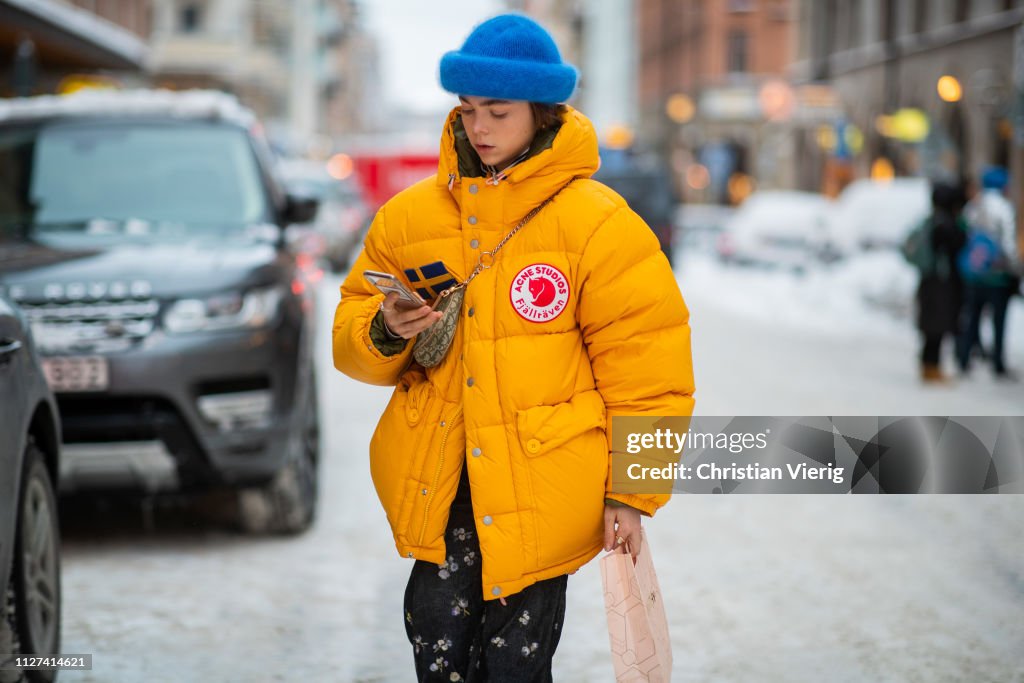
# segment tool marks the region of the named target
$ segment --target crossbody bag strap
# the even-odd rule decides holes
[[[457,290],[465,287],[478,275],[483,271],[493,266],[494,259],[499,252],[512,237],[529,222],[547,205],[552,202],[559,193],[580,177],[574,176],[555,192],[525,215],[518,223],[493,249],[482,251],[478,257],[478,261],[474,269],[467,279],[445,290],[439,295],[439,299],[447,296]]]

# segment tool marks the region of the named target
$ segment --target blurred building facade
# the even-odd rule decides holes
[[[867,175],[875,163],[891,164],[893,173],[952,178],[977,175],[983,165],[1010,165],[1013,133],[1014,81],[1014,41],[1024,21],[1024,0],[912,0],[866,0],[839,2],[801,1],[799,55],[794,71],[798,80],[830,83],[840,96],[845,117],[862,132],[864,153],[852,158],[857,175]]]
[[[504,0],[506,10],[526,14],[538,21],[552,34],[562,54],[564,60],[574,64],[580,64],[584,13],[586,4],[592,4],[593,0],[589,3],[582,0]],[[632,0],[620,0],[620,2],[628,4]]]
[[[331,140],[372,130],[376,122],[365,103],[379,96],[380,70],[376,42],[363,28],[360,6],[352,0],[294,0],[295,14],[292,49],[292,108],[291,125],[299,135],[307,137],[319,135]]]
[[[354,0],[164,0],[156,5],[152,38],[152,75],[155,86],[173,88],[210,87],[233,92],[276,130],[297,151],[304,151],[319,138],[360,131],[366,126],[365,99],[378,80],[375,44],[362,28],[358,3]]]
[[[288,115],[290,48],[292,26],[291,3],[283,0],[164,0],[155,4],[153,29],[151,37],[152,53],[151,68],[154,85],[171,89],[212,88],[233,92],[265,119],[284,119]]]
[[[637,33],[633,0],[506,0],[505,7],[508,11],[522,12],[536,19],[552,33],[565,60],[579,67],[580,79],[572,103],[590,118],[603,145],[612,140],[618,145],[624,139],[632,141],[637,124],[636,84],[637,80]]]
[[[850,159],[855,174],[910,174],[942,179],[977,178],[984,167],[992,164],[1010,167],[1012,198],[1017,206],[1018,220],[1024,215],[1024,10],[1024,0],[943,0],[828,2],[802,0],[799,60],[794,71],[803,80],[831,83],[841,98],[844,113],[851,125],[862,131],[864,152]]]
[[[601,139],[606,143],[615,135],[616,130],[628,131],[623,142],[631,141],[638,122],[638,111],[636,94],[637,70],[637,40],[635,16],[632,2],[628,0],[593,0],[583,6],[580,58],[579,65],[582,73],[579,98],[580,107],[592,120]]]
[[[739,202],[756,187],[793,187],[798,184],[794,132],[834,118],[836,101],[827,88],[793,88],[788,74],[796,53],[797,7],[791,0],[648,0],[635,3],[639,47],[637,97],[639,108],[638,136],[645,145],[666,151],[680,194],[690,201],[722,203]]]
[[[5,97],[52,93],[71,90],[88,82],[115,85],[131,79],[144,68],[148,53],[145,41],[151,26],[151,0],[0,0],[0,96]]]
[[[334,8],[329,31],[324,31],[322,39],[327,47],[319,64],[319,72],[325,75],[327,84],[320,99],[322,105],[318,113],[318,130],[334,138],[348,134],[374,131],[380,119],[367,103],[382,101],[381,70],[377,40],[366,30],[359,4],[351,0],[331,0],[323,4]]]

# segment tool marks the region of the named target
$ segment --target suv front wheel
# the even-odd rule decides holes
[[[237,505],[238,522],[243,532],[253,534],[275,534],[292,535],[301,533],[309,529],[315,519],[319,485],[318,471],[320,443],[317,393],[315,378],[311,378],[302,414],[302,428],[289,439],[288,458],[283,468],[264,486],[245,489],[238,492]]]

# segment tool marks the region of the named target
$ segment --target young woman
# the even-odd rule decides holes
[[[577,70],[563,62],[552,37],[534,21],[519,15],[500,15],[476,27],[461,49],[443,56],[440,83],[460,99],[444,126],[438,174],[398,194],[380,210],[368,234],[364,250],[343,285],[333,331],[335,366],[360,381],[397,387],[370,443],[371,474],[401,556],[416,560],[405,595],[405,621],[419,680],[546,681],[561,631],[567,577],[605,548],[624,543],[637,553],[642,515],[653,515],[668,496],[614,493],[609,486],[611,419],[617,415],[690,415],[693,390],[688,311],[654,234],[617,194],[589,178],[599,166],[597,139],[589,120],[564,103],[576,88]],[[427,300],[477,272],[466,288],[451,347],[438,365],[425,369],[411,358],[416,338],[442,317],[429,307],[401,308],[396,294],[381,295],[362,275],[366,269],[394,274]]]

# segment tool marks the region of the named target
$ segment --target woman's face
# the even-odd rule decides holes
[[[470,141],[484,164],[495,166],[500,169],[517,157],[530,145],[536,130],[532,109],[527,101],[514,101],[471,96],[460,96],[462,121]]]

